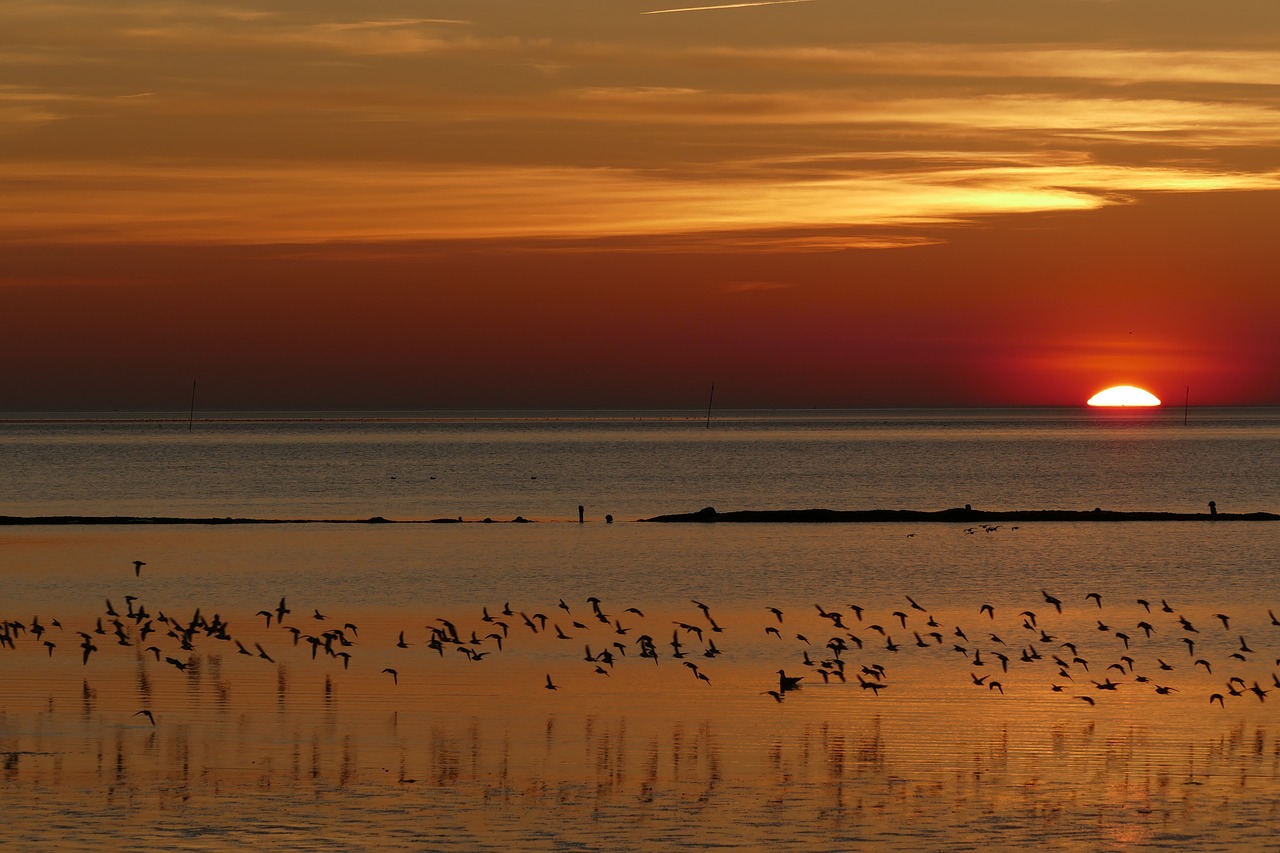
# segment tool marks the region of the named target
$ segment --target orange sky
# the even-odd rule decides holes
[[[1166,400],[1219,404],[1280,404],[1276,220],[1280,209],[1280,4],[1227,0],[1209,12],[1200,0],[918,0],[889,5],[827,0],[668,11],[701,4],[608,0],[371,0],[367,2],[16,2],[0,5],[0,358],[0,410],[185,409],[193,378],[206,408],[701,407],[711,380],[724,407],[1079,404],[1106,385],[1139,384]]]

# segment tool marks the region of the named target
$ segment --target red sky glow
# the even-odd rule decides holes
[[[3,411],[183,410],[195,379],[204,409],[699,408],[712,381],[724,407],[1080,405],[1099,389],[1126,383],[1200,405],[1280,405],[1276,216],[1280,208],[1280,49],[1280,5],[1224,0],[1211,15],[1195,0],[912,1],[884,7],[846,0],[717,4],[566,0],[371,0],[367,3],[137,0],[108,3],[0,3],[0,160],[0,404]]]

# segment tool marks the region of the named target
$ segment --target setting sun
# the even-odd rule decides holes
[[[1096,394],[1087,401],[1089,406],[1115,406],[1128,407],[1159,406],[1162,402],[1151,393],[1143,389],[1132,386],[1115,386],[1102,391]]]

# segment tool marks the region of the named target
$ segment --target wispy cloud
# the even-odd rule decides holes
[[[283,168],[279,165],[210,167],[206,164],[160,163],[143,165],[16,163],[10,173],[23,178],[0,180],[0,229],[9,241],[82,241],[256,243],[382,240],[514,238],[592,239],[629,235],[664,235],[804,228],[913,227],[966,220],[986,214],[1091,209],[1115,203],[1136,192],[1280,189],[1280,174],[1233,174],[1188,168],[1125,168],[1101,165],[904,171],[896,174],[856,173],[820,180],[736,180],[694,183],[624,170],[559,168],[420,170],[371,166]],[[799,244],[833,237],[797,234]]]
[[[664,9],[644,11],[639,14],[646,15],[707,11],[778,5],[813,2],[813,0],[755,0],[755,2],[741,2],[735,3]]]
[[[910,43],[882,43],[844,46],[814,45],[742,47],[738,46],[692,47],[687,52],[691,58],[755,69],[766,68],[886,75],[915,78],[968,79],[1075,79],[1127,84],[1151,82],[1238,84],[1280,87],[1280,51],[1253,49],[1213,50],[1145,49],[1052,44],[1012,45]]]
[[[285,48],[310,49],[328,53],[362,56],[389,56],[437,53],[446,51],[491,50],[520,43],[518,39],[487,39],[455,34],[456,28],[469,23],[461,20],[412,18],[408,19],[341,21],[336,22],[248,21],[234,27],[197,20],[165,21],[121,27],[120,33],[125,38],[142,42],[187,45],[202,51],[240,47],[251,47],[264,50]]]
[[[407,15],[401,5],[378,3],[336,19],[332,5],[131,1],[109,4],[16,0],[0,5],[0,28],[19,35],[0,60],[24,64],[25,87],[0,87],[6,179],[0,175],[0,239],[298,242],[392,239],[546,239],[590,250],[589,241],[643,234],[679,251],[690,234],[744,251],[895,247],[929,241],[928,224],[969,221],[989,213],[1092,209],[1140,192],[1274,189],[1280,131],[1280,50],[1159,49],[1064,43],[945,44],[893,41],[843,44],[807,29],[773,33],[753,15],[714,15],[716,27],[636,26],[636,4],[589,4],[584,16],[567,22],[514,0],[481,5],[474,20]],[[757,0],[650,9],[647,14],[729,10],[813,0]],[[817,4],[798,18],[844,22],[834,4]],[[88,60],[104,73],[87,74],[69,63]],[[156,158],[180,150],[183,161]]]

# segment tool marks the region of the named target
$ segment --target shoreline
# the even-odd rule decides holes
[[[798,510],[743,510],[720,513],[710,506],[696,512],[655,516],[641,521],[663,523],[871,523],[918,522],[979,524],[990,522],[1115,522],[1140,521],[1280,521],[1280,515],[1267,512],[1237,513],[1192,513],[1151,511],[1083,510],[976,510],[966,506],[935,511],[907,510],[836,510],[817,508]]]
[[[695,512],[666,514],[636,520],[636,523],[900,523],[912,522],[981,525],[990,523],[1031,522],[1086,522],[1090,523],[1164,521],[1280,521],[1280,514],[1265,512],[1235,513],[1192,513],[1159,511],[1081,510],[979,510],[963,507],[933,511],[913,510],[836,510],[820,508],[717,512],[712,506]],[[286,519],[227,517],[99,516],[60,515],[56,516],[0,516],[0,527],[16,526],[257,525],[292,525],[315,524],[353,525],[406,524],[514,524],[545,523],[519,516],[502,520],[487,517],[482,519],[446,518],[420,519],[389,519],[381,516],[359,519]],[[550,523],[582,523],[572,519],[560,519]]]
[[[281,519],[234,517],[181,517],[135,516],[0,516],[0,527],[11,526],[96,526],[119,525],[295,525],[313,524],[368,525],[393,524],[483,524],[506,523],[522,524],[535,522],[520,516],[502,521],[487,517],[482,519],[444,518],[395,520],[379,516],[362,519]]]

